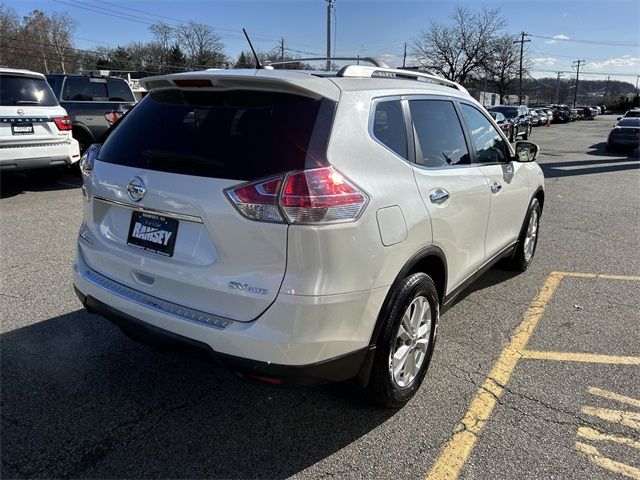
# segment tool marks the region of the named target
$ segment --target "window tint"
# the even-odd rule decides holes
[[[99,154],[99,161],[139,168],[188,175],[241,180],[253,180],[283,172],[326,165],[326,147],[336,105],[328,100],[316,100],[296,95],[261,91],[184,91],[172,89],[151,92],[121,119],[106,140]]]
[[[131,90],[128,84],[125,80],[112,78],[107,78],[107,86],[109,98],[109,101],[120,101],[133,102],[134,98]]]
[[[476,108],[466,104],[461,104],[463,115],[471,135],[471,138],[477,153],[479,163],[491,163],[507,161],[510,156],[509,148],[498,132],[484,115]]]
[[[428,167],[438,167],[453,164],[470,164],[470,159],[462,128],[452,102],[435,100],[413,100],[409,102],[414,131],[416,150],[416,163]]]
[[[27,106],[31,105],[38,106],[57,106],[58,102],[53,93],[49,85],[44,79],[38,78],[20,76],[4,75],[0,75],[0,106]]]
[[[381,142],[393,151],[407,160],[407,145],[406,130],[402,108],[401,104],[399,100],[393,101],[384,101],[377,104],[374,116],[373,135]]]
[[[85,77],[67,77],[64,83],[64,87],[62,97],[63,100],[74,101],[107,101],[109,97],[107,93],[107,84],[105,79],[98,78],[96,79]]]

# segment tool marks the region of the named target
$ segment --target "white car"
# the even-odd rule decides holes
[[[461,86],[432,75],[380,67],[350,65],[331,75],[283,70],[222,70],[160,76],[141,81],[150,93],[117,124],[102,146],[92,145],[83,161],[84,220],[80,229],[73,277],[76,292],[87,310],[110,319],[133,339],[152,344],[169,344],[203,351],[247,379],[278,385],[356,379],[378,404],[400,408],[419,388],[432,355],[439,316],[477,276],[502,258],[516,269],[525,270],[533,260],[544,196],[542,171],[536,163],[537,145],[519,141],[514,148],[485,110]]]
[[[25,70],[0,68],[0,172],[19,171],[67,166],[80,161],[79,143],[71,137],[71,121],[66,112],[59,104],[43,74]]]

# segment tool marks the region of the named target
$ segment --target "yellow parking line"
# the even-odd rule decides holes
[[[583,406],[580,411],[584,414],[592,416],[614,423],[635,429],[636,430],[640,430],[640,413],[617,410],[605,408],[599,408],[588,406]]]
[[[604,456],[594,447],[580,442],[576,442],[576,449],[587,456],[592,463],[616,473],[638,480],[640,480],[640,469],[633,467],[629,465],[612,460]]]
[[[640,450],[640,442],[630,438],[617,436],[603,433],[595,429],[588,427],[579,427],[577,432],[577,436],[590,440],[595,441],[605,441],[617,443],[623,445],[632,447]]]
[[[640,408],[640,400],[630,397],[622,395],[595,387],[588,387],[587,391],[592,394],[598,396],[630,405],[636,407]]]
[[[594,354],[566,352],[529,350],[525,350],[521,352],[522,358],[539,360],[562,361],[611,364],[634,365],[640,365],[640,357],[628,356],[617,356]]]
[[[593,273],[569,272],[555,272],[561,274],[564,276],[580,278],[589,278],[610,280],[633,281],[640,281],[640,276],[613,275],[609,274]]]
[[[452,437],[443,448],[426,478],[429,480],[456,479],[476,443],[478,436],[491,414],[520,357],[528,342],[531,335],[543,314],[558,285],[565,274],[560,272],[552,272],[547,278],[539,294],[527,310],[521,323],[517,328],[511,338],[509,343],[503,350],[493,366],[489,375],[475,395],[467,412]]]

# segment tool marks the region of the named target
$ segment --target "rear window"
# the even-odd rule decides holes
[[[519,109],[516,107],[494,107],[490,110],[495,111],[502,113],[505,117],[510,118],[517,117],[519,113]]]
[[[640,118],[632,118],[626,117],[628,118],[624,118],[620,121],[619,121],[617,126],[624,127],[640,127]]]
[[[283,172],[326,165],[326,148],[336,104],[326,99],[316,100],[292,94],[251,91],[186,91],[170,89],[152,92],[127,114],[109,136],[100,151],[99,161],[151,170],[190,175],[240,180],[252,180]]]
[[[57,106],[58,102],[49,85],[44,79],[20,76],[6,75],[0,75],[0,106]]]
[[[62,94],[62,99],[68,101],[119,101],[134,102],[134,97],[127,83],[123,79],[107,78],[77,77],[66,77]]]

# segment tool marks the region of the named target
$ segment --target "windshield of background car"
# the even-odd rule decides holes
[[[496,107],[492,108],[493,111],[497,111],[503,114],[505,117],[510,118],[514,118],[518,116],[519,110],[517,107]]]
[[[640,118],[623,118],[622,120],[618,122],[617,126],[622,127],[640,127]]]
[[[114,164],[179,174],[241,180],[253,180],[283,172],[326,165],[326,148],[336,104],[326,99],[316,99],[285,93],[241,90],[218,92],[168,89],[151,92],[127,114],[109,136],[100,151],[98,160]]]
[[[0,106],[57,106],[58,102],[49,85],[43,78],[37,78],[13,75],[0,74]]]

